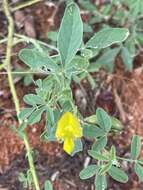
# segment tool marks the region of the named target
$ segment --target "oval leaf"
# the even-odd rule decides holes
[[[92,165],[90,165],[83,169],[80,173],[80,179],[85,180],[83,179],[87,179],[93,177],[96,173],[98,169],[98,166],[94,164]]]
[[[82,151],[83,149],[83,145],[81,139],[77,139],[76,141],[75,139],[75,147],[71,155],[72,156],[73,156],[77,153]]]
[[[133,159],[137,159],[140,153],[141,149],[141,140],[139,136],[138,135],[134,135],[132,139],[131,146],[131,156]]]
[[[120,48],[115,48],[111,49],[111,48],[107,50],[95,61],[97,62],[93,63],[92,62],[92,66],[94,63],[95,67],[96,65],[98,66],[107,68],[109,72],[113,72],[114,64],[116,58],[120,50]]]
[[[42,108],[35,110],[37,111],[32,112],[32,113],[28,119],[28,123],[29,125],[33,125],[35,123],[39,122],[41,119],[42,114],[45,110],[47,108],[43,107]]]
[[[63,63],[67,64],[71,62],[78,50],[82,42],[83,32],[83,25],[80,14],[80,11],[78,7],[75,3],[72,3],[67,6],[67,7],[64,14],[60,28],[58,38],[58,47],[61,57]]]
[[[87,42],[86,47],[96,48],[101,49],[101,48],[105,48],[112,45],[113,44],[117,43],[121,43],[121,42],[125,41],[129,34],[129,33],[128,29],[122,28],[105,28],[103,29],[97,33]]]
[[[112,124],[112,123],[111,119],[105,111],[101,108],[97,108],[96,113],[99,126],[106,132],[109,132],[111,128]]]
[[[34,110],[33,106],[32,108],[25,108],[20,112],[19,116],[18,116],[20,120],[24,120],[31,115],[31,114]]]
[[[103,131],[104,130],[96,126],[92,125],[85,124],[84,126],[83,124],[83,131],[84,137],[90,138],[94,138],[104,136],[105,134],[105,132]]]
[[[110,154],[112,161],[116,160],[116,150],[115,146],[112,145],[110,152]]]
[[[48,180],[46,180],[44,186],[44,190],[53,190],[53,186],[52,183]]]
[[[133,57],[132,57],[130,52],[129,51],[126,47],[123,47],[122,50],[122,55],[121,53],[122,58],[127,70],[132,71],[133,67]]]
[[[135,164],[134,169],[136,174],[139,178],[139,180],[143,182],[143,168],[140,164],[136,163]]]
[[[95,184],[96,190],[105,190],[107,187],[106,175],[102,175],[102,176],[97,174],[95,181]]]
[[[23,99],[25,103],[29,104],[30,105],[38,105],[43,104],[46,102],[43,100],[44,99],[39,96],[34,94],[28,94],[26,95],[25,95]]]
[[[93,143],[92,150],[96,151],[100,151],[101,150],[106,146],[107,142],[107,136],[102,136],[104,137],[100,137],[94,144]]]
[[[105,156],[95,151],[91,150],[89,150],[88,153],[92,158],[103,161],[108,161],[109,160],[108,157]]]
[[[86,58],[78,56],[74,56],[76,57],[72,60],[71,64],[75,69],[76,73],[78,71],[86,70],[89,65],[89,62]]]
[[[34,48],[35,49],[30,49],[24,48],[26,49],[22,49],[19,54],[19,58],[26,64],[30,67],[35,70],[36,69],[38,69],[44,66],[48,69],[50,69],[52,71],[56,72],[59,68],[57,64],[44,52],[41,52]]]
[[[128,177],[126,173],[122,170],[114,166],[112,166],[110,170],[108,172],[111,177],[115,180],[122,183],[126,183],[128,181]]]

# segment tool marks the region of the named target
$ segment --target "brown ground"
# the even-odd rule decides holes
[[[135,61],[134,64],[135,68],[132,73],[125,73],[120,60],[117,60],[117,68],[115,73],[111,75],[107,74],[103,69],[99,73],[95,73],[95,77],[100,81],[97,89],[93,91],[87,81],[83,81],[82,88],[75,84],[73,84],[73,91],[76,102],[80,109],[83,115],[89,115],[95,112],[97,106],[100,106],[107,110],[110,114],[120,117],[124,123],[124,131],[121,136],[116,136],[112,137],[111,143],[118,145],[118,154],[128,156],[132,134],[137,134],[142,135],[143,131],[142,127],[143,121],[143,81],[142,64],[143,58],[141,54]],[[44,120],[41,123],[33,126],[28,129],[28,132],[32,146],[37,150],[35,158],[35,162],[41,185],[48,178],[53,180],[55,190],[92,190],[92,180],[80,181],[79,176],[79,171],[83,168],[83,164],[87,157],[86,151],[72,158],[65,154],[57,143],[48,143],[46,144],[40,141],[39,137],[44,128]],[[16,119],[14,106],[8,86],[6,75],[0,75],[0,190],[23,190],[22,184],[18,180],[18,176],[19,172],[25,172],[28,167],[25,157],[25,151],[23,143],[14,133],[11,128],[12,125],[18,126],[18,124]],[[14,16],[17,33],[23,33],[31,37],[45,40],[47,37],[47,32],[59,26],[59,22],[63,13],[63,4],[56,6],[49,6],[48,1],[44,3],[39,3],[23,10],[15,12]],[[115,189],[122,190],[126,189],[133,190],[141,190],[143,185],[139,183],[130,166],[126,163],[123,164],[130,176],[130,181],[126,184],[122,185],[114,181],[110,182],[109,190]],[[17,91],[22,108],[24,104],[22,100],[23,95],[33,91],[33,86],[25,87],[24,88],[22,79],[15,78],[15,82]],[[6,36],[7,32],[7,26],[5,18],[0,8],[0,37]],[[19,45],[14,48],[13,57],[13,67],[23,66],[15,56],[23,45]],[[0,44],[0,57],[2,60],[5,55],[5,46]],[[89,15],[83,15],[84,20],[88,20]],[[91,143],[87,141],[87,147]]]

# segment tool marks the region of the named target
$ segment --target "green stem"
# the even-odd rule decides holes
[[[11,7],[11,11],[13,11],[13,12],[27,7],[39,2],[44,1],[42,0],[33,0],[26,2],[22,3],[19,5],[12,8]]]
[[[25,132],[23,137],[27,153],[27,156],[30,168],[30,171],[32,175],[33,180],[35,187],[36,190],[40,190],[40,188],[36,172],[33,159],[32,155],[32,151],[30,145],[29,146],[29,141],[28,137],[26,133]]]
[[[6,58],[4,64],[6,64],[7,67],[8,79],[9,84],[13,99],[14,102],[17,115],[18,116],[20,112],[20,107],[19,102],[13,80],[11,66],[11,56],[13,43],[14,25],[13,19],[10,13],[9,9],[8,0],[3,0],[3,6],[4,12],[7,18],[9,24],[8,27],[8,37],[6,53]],[[24,137],[24,141],[27,153],[28,159],[29,164],[31,173],[32,174],[33,182],[35,186],[35,190],[40,190],[40,185],[39,187],[38,179],[37,177],[35,168],[33,158],[31,152],[32,152],[31,149],[28,137],[25,131]],[[21,119],[20,121],[19,119],[19,123],[22,123]]]
[[[33,38],[31,38],[27,36],[20,34],[15,33],[14,36],[18,38],[23,39],[23,41],[28,42],[30,42],[36,45],[39,44],[51,49],[57,51],[58,53],[58,49],[55,47],[46,43],[39,40],[37,40]]]
[[[129,159],[127,158],[117,157],[117,159],[129,162],[134,163],[132,162],[136,162],[136,160]]]
[[[8,38],[7,45],[6,54],[6,58],[4,62],[5,65],[7,65],[8,78],[10,89],[11,87],[11,92],[13,96],[13,99],[17,101],[14,101],[17,114],[19,114],[20,111],[19,102],[16,92],[11,73],[11,58],[12,48],[13,40],[14,28],[14,24],[13,20],[9,11],[8,1],[7,0],[3,0],[3,6],[5,14],[8,20],[9,25],[8,26]]]
[[[41,71],[41,73],[39,70],[39,72],[27,70],[25,71],[12,71],[11,74],[14,75],[27,75],[25,74],[29,75],[27,74],[41,75],[46,75],[47,77],[48,72],[45,73]],[[6,65],[2,64],[0,66],[0,70],[4,68],[5,68]],[[8,72],[4,72],[6,71],[0,73],[1,74],[6,75],[7,74],[8,76]]]

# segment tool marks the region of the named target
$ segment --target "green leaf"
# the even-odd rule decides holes
[[[138,162],[139,164],[143,165],[143,159],[139,159]]]
[[[80,175],[80,179],[84,180],[85,179],[91,178],[92,177],[96,174],[98,170],[98,166],[94,164],[93,164],[91,165],[90,165],[85,168],[81,171],[79,175]]]
[[[24,188],[28,188],[28,184],[27,177],[24,173],[20,172],[18,178],[21,183],[22,183]]]
[[[120,48],[112,48],[114,49],[109,49],[104,52],[96,61],[96,62],[91,64],[91,65],[95,65],[97,67],[99,65],[101,66],[99,67],[103,67],[107,68],[111,73],[113,71],[114,65],[114,64],[116,57],[118,54],[120,50]]]
[[[121,121],[114,117],[111,117],[112,123],[112,130],[117,131],[121,131],[123,129],[123,125],[122,125]]]
[[[41,120],[41,116],[43,112],[44,112],[46,108],[44,107],[41,108],[36,110],[37,111],[32,112],[32,113],[28,119],[28,123],[29,125],[33,125],[35,123],[39,122]]]
[[[140,136],[136,135],[134,135],[132,139],[131,146],[131,156],[133,159],[137,159],[139,157],[141,149],[141,140]]]
[[[100,137],[92,146],[92,150],[97,151],[97,152],[100,151],[106,146],[107,142],[107,136],[102,136],[104,137]]]
[[[48,39],[49,39],[55,42],[57,41],[58,32],[56,31],[49,31],[48,34]]]
[[[78,84],[80,84],[81,80],[86,78],[87,74],[87,72],[83,72],[81,73],[77,76],[78,75],[73,75],[73,80]]]
[[[90,123],[97,124],[98,120],[97,122],[97,116],[96,115],[93,115],[89,116],[84,119],[85,121]]]
[[[122,55],[121,53],[122,58],[127,70],[132,71],[133,67],[133,58],[132,58],[130,53],[128,49],[125,47],[123,47],[122,50]]]
[[[112,166],[110,170],[108,172],[111,177],[115,180],[122,183],[126,183],[128,181],[128,177],[126,173],[122,170],[114,166]]]
[[[77,72],[79,70],[83,70],[87,69],[88,65],[89,67],[89,62],[86,58],[79,56],[77,56],[72,60],[71,65],[71,66],[75,68]]]
[[[88,0],[79,0],[79,2],[83,8],[89,11],[91,11],[91,12],[96,10],[96,6]]]
[[[97,33],[87,42],[86,47],[96,48],[100,49],[105,48],[112,45],[113,44],[117,43],[121,43],[121,42],[125,41],[129,34],[129,33],[128,29],[122,28],[105,28],[103,29]]]
[[[93,31],[92,27],[88,24],[87,23],[83,23],[83,31],[86,33],[92,33]]]
[[[130,0],[131,5],[130,3],[129,6],[130,4],[130,10],[132,14],[132,17],[135,19],[137,17],[141,10],[142,6],[142,0],[138,0],[134,1],[135,0]]]
[[[28,185],[31,186],[33,182],[33,180],[32,175],[30,170],[28,170],[27,173],[27,177]]]
[[[94,125],[92,125],[84,124],[83,127],[83,136],[89,138],[94,138],[104,136],[105,134],[104,130],[99,127],[98,127]]]
[[[25,95],[23,99],[25,103],[29,104],[30,105],[38,105],[45,104],[45,102],[42,97],[39,96],[34,94],[29,94]]]
[[[106,175],[102,175],[102,176],[98,174],[96,175],[95,184],[96,190],[105,190],[107,187]]]
[[[92,64],[91,62],[88,68],[88,72],[92,73],[93,72],[98,72],[99,70],[102,66],[101,64],[96,64],[94,61]]]
[[[25,177],[24,173],[20,172],[18,178],[20,182],[22,182],[26,181],[26,175]]]
[[[123,125],[122,125],[121,121],[114,117],[110,117],[112,122],[112,128],[111,126],[112,130],[117,131],[121,131],[123,129]],[[100,125],[98,123],[97,116],[96,115],[92,115],[84,119],[86,122],[90,123],[95,125],[96,124]]]
[[[31,115],[31,114],[34,110],[33,106],[32,108],[25,108],[20,112],[19,117],[20,120],[24,120]]]
[[[72,3],[67,6],[67,7],[64,14],[60,28],[58,38],[58,47],[61,57],[62,62],[66,64],[70,63],[72,59],[73,59],[79,48],[82,42],[83,32],[83,25],[80,14],[80,11],[78,7],[75,3]]]
[[[92,50],[91,49],[87,49],[83,48],[85,49],[81,49],[81,56],[82,56],[87,59],[92,59],[90,58],[94,57],[94,54]]]
[[[55,127],[47,126],[47,130],[43,132],[41,136],[40,137],[42,140],[48,142],[57,141],[56,137],[55,136],[56,128]]]
[[[96,113],[97,118],[99,126],[106,132],[109,132],[111,128],[112,124],[112,123],[111,119],[105,111],[101,108],[97,108]]]
[[[105,156],[102,154],[92,150],[89,150],[88,153],[91,157],[97,160],[105,161],[109,161],[109,158],[106,156]]]
[[[30,86],[28,85],[32,84],[33,80],[33,75],[31,74],[29,75],[24,76],[24,80],[23,83],[24,81],[24,86]]]
[[[46,180],[44,186],[44,190],[53,190],[53,186],[52,183],[48,180]]]
[[[25,48],[26,49],[22,49],[19,53],[19,58],[26,64],[33,69],[36,70],[43,67],[44,66],[48,69],[49,69],[54,72],[56,72],[59,68],[59,67],[45,52],[41,52],[34,48],[33,49],[29,49]]]
[[[115,146],[112,145],[110,152],[111,157],[112,161],[116,160],[116,150]]]
[[[137,39],[136,40],[134,36],[130,36],[126,42],[125,41],[125,46],[128,50],[131,55],[131,56],[133,59],[136,55],[137,57],[138,52],[138,48],[136,46],[136,41]],[[137,35],[136,39],[137,37],[138,37]]]
[[[81,139],[77,139],[75,142],[75,147],[71,155],[72,156],[73,156],[77,153],[82,151],[83,149],[83,145]]]
[[[134,169],[136,174],[139,178],[139,180],[143,182],[143,168],[140,164],[136,163],[135,162]]]
[[[99,171],[99,175],[106,175],[104,174],[110,170],[112,166],[112,162],[108,162],[107,164],[103,165],[102,166],[102,167]]]

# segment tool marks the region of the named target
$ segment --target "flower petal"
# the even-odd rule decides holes
[[[66,138],[64,141],[64,148],[65,152],[68,152],[66,153],[71,154],[74,149],[75,146],[74,139],[70,138]]]
[[[78,121],[77,117],[75,117],[71,112],[70,114],[70,118],[69,116],[70,121],[71,122],[69,122],[72,129],[72,133],[74,134],[74,137],[79,138],[83,136],[83,132],[81,127],[80,124],[79,119]]]
[[[58,122],[56,133],[56,137],[59,138],[57,139],[64,138],[67,127],[69,124],[69,113],[71,112],[68,112],[64,113]]]

